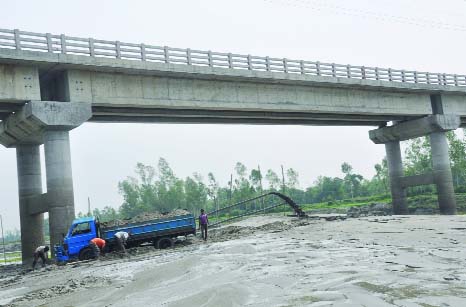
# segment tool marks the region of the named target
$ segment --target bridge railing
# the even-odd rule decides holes
[[[385,68],[345,65],[340,64],[288,59],[226,53],[188,49],[175,48],[142,44],[127,43],[116,41],[101,40],[90,38],[82,38],[63,35],[58,35],[29,32],[16,30],[0,29],[0,48],[56,53],[72,54],[96,57],[102,57],[174,64],[178,64],[258,71],[276,72],[338,78],[342,78],[410,83],[456,86],[466,86],[466,75],[422,72]]]

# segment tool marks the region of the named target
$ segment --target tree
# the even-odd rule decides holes
[[[454,131],[447,132],[447,137],[449,144],[449,151],[451,166],[452,174],[455,186],[457,187],[465,184],[466,180],[466,140],[464,136],[461,140],[458,136]]]
[[[269,188],[272,190],[276,190],[280,188],[281,182],[280,178],[279,177],[273,170],[269,169],[266,174],[266,177],[265,177],[269,184]]]
[[[408,141],[408,145],[405,150],[405,157],[404,161],[405,167],[405,173],[408,175],[412,175],[421,174],[426,172],[432,170],[432,162],[430,144],[428,137],[423,137],[414,139]]]
[[[207,202],[207,189],[205,185],[202,181],[202,177],[198,173],[194,173],[193,178],[187,177],[184,183],[185,191],[186,204],[187,208],[191,208],[193,212],[198,212],[202,208],[204,208]]]
[[[287,180],[286,179],[288,189],[295,189],[298,187],[299,183],[299,175],[297,171],[292,168],[288,168],[286,172]]]

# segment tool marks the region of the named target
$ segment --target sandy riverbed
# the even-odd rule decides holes
[[[341,221],[303,220],[280,216],[263,216],[249,219],[218,230],[207,243],[195,239],[169,251],[158,251],[148,247],[134,251],[130,258],[109,257],[102,261],[51,267],[41,271],[21,273],[13,268],[0,273],[0,306],[100,306],[325,306],[459,306],[466,306],[466,216],[371,217]]]

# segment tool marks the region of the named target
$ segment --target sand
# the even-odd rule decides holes
[[[132,218],[125,219],[121,220],[114,220],[106,222],[101,222],[101,226],[105,228],[107,227],[122,226],[127,225],[132,223],[136,223],[171,217],[185,215],[190,213],[189,211],[182,209],[175,209],[174,211],[162,213],[157,211],[153,212],[149,212],[140,214]]]
[[[456,306],[466,306],[466,216],[369,217],[330,221],[320,220],[302,220],[281,216],[260,216],[214,230],[211,240],[205,243],[197,238],[179,244],[177,248],[162,251],[147,247],[135,250],[130,258],[110,257],[106,260],[49,267],[45,270],[21,274],[16,268],[10,268],[0,274],[0,306],[113,306],[283,306]]]

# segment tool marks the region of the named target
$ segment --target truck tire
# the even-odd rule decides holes
[[[90,247],[86,247],[80,251],[78,258],[80,261],[93,259],[94,258],[94,254],[93,250]]]
[[[92,257],[98,259],[100,256],[100,251],[99,247],[95,244],[90,244],[89,246],[91,249],[93,253]]]
[[[163,237],[157,240],[157,242],[156,247],[159,249],[163,249],[172,248],[174,244],[174,242],[172,238],[168,237]]]

